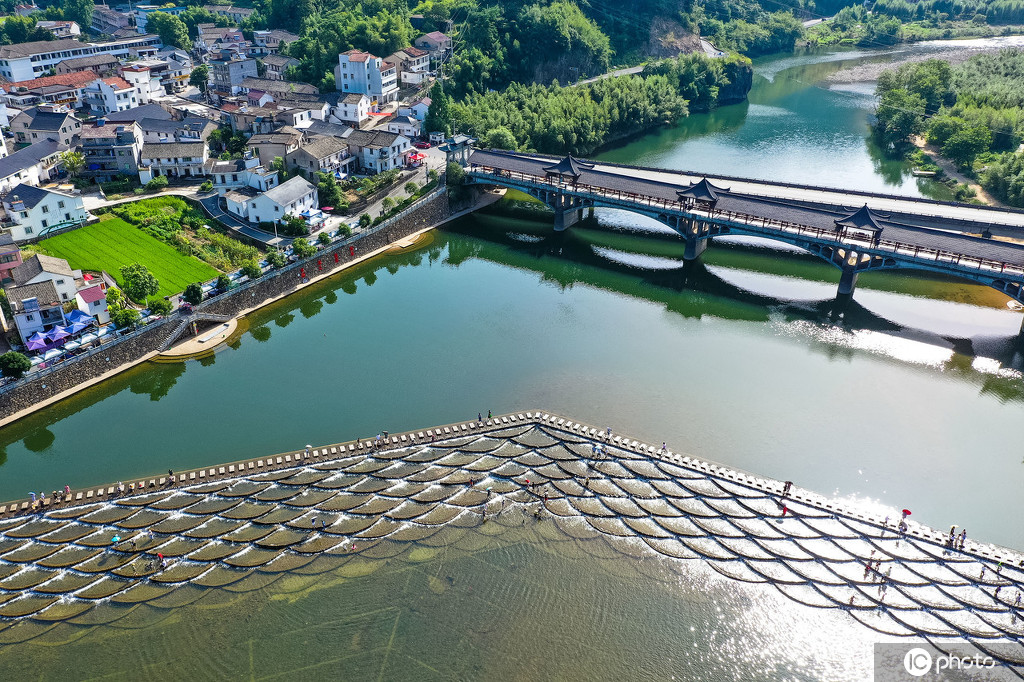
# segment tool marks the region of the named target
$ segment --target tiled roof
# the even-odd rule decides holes
[[[8,287],[6,291],[10,303],[14,312],[23,312],[24,308],[22,304],[23,300],[36,298],[40,306],[49,307],[62,304],[60,298],[53,281],[49,280],[39,283],[20,286]]]
[[[6,178],[39,163],[43,159],[67,148],[68,147],[51,138],[47,138],[16,151],[0,160],[0,178]]]
[[[374,57],[369,53],[360,51],[355,49],[354,48],[341,54],[348,56],[350,62],[365,62],[369,58]]]
[[[286,67],[290,65],[300,63],[299,60],[284,55],[272,54],[262,57],[262,59],[265,64],[281,67]]]
[[[283,206],[291,203],[299,199],[316,188],[302,177],[296,176],[273,188],[264,193],[264,196]]]
[[[172,117],[164,108],[157,104],[146,104],[123,111],[107,114],[104,118],[109,122],[119,122],[140,121],[144,119],[151,119],[170,120]]]
[[[37,254],[26,260],[20,265],[10,270],[10,274],[16,285],[22,285],[40,274],[44,272],[72,277],[74,273],[66,260],[42,254]],[[25,185],[20,185],[6,198],[9,202],[15,194],[22,198],[17,189],[24,191]],[[30,188],[42,192],[45,197],[45,190],[38,190],[38,188]]]
[[[437,31],[433,31],[424,35],[423,37],[428,38],[434,41],[444,41],[449,39],[448,36],[441,32]]]
[[[19,88],[23,88],[31,90],[42,87],[55,85],[81,88],[97,79],[96,74],[90,71],[82,71],[37,78],[31,80],[14,82],[0,86],[5,91],[10,93]],[[78,60],[65,60],[69,62]]]
[[[104,83],[118,90],[130,89],[132,86],[127,81],[120,77],[108,77],[102,79]]]
[[[245,77],[241,83],[241,87],[247,89],[256,89],[274,93],[280,92],[289,93],[312,94],[318,94],[319,90],[310,83],[280,81],[251,77]]]
[[[347,144],[342,140],[336,137],[327,135],[317,137],[301,147],[298,151],[303,151],[316,159],[321,159],[345,150],[347,150]]]
[[[97,285],[84,289],[82,289],[77,292],[77,296],[87,303],[91,303],[102,300],[106,297],[106,293],[101,285]]]
[[[381,148],[391,146],[401,135],[392,132],[376,130],[354,130],[347,140],[349,144],[361,147]]]
[[[15,59],[53,52],[67,51],[89,47],[86,43],[76,40],[65,39],[49,41],[36,41],[0,46],[0,59]]]
[[[143,146],[140,157],[144,159],[177,158],[188,157],[202,159],[206,147],[205,142],[184,142],[180,143],[147,143]]]
[[[100,66],[111,63],[119,63],[118,59],[112,55],[108,54],[97,54],[88,56],[63,60],[58,64],[65,64],[70,68],[74,68],[96,66]]]
[[[30,118],[29,130],[33,130],[55,132],[60,130],[65,124],[67,120],[71,115],[67,113],[61,113],[42,111],[38,107],[27,109],[15,118],[19,118],[24,115]]]

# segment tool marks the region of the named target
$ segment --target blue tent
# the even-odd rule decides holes
[[[83,323],[87,325],[94,323],[95,319],[79,309],[76,308],[69,313],[66,317],[67,321],[73,323]]]

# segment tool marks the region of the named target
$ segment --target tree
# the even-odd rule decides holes
[[[172,45],[186,50],[191,49],[192,45],[186,24],[177,16],[164,12],[157,11],[149,14],[147,21],[147,31],[159,35],[163,43],[168,46]]]
[[[910,93],[901,88],[887,91],[882,96],[876,110],[876,117],[877,121],[875,129],[883,144],[888,148],[895,148],[905,144],[911,135],[919,133],[923,128],[925,112],[925,99],[920,95]]]
[[[411,195],[416,193],[415,192],[419,189],[418,185],[414,182],[411,181],[406,184],[404,188],[407,194]]]
[[[203,296],[202,283],[196,283],[188,284],[181,297],[189,304],[196,305],[203,301]]]
[[[309,234],[309,227],[305,220],[300,216],[296,216],[289,214],[285,214],[280,221],[281,227],[281,232],[288,236],[300,236]]]
[[[115,288],[109,288],[106,296],[108,308],[122,308],[126,305],[123,292],[119,289]]]
[[[980,124],[974,124],[963,128],[952,134],[942,147],[942,153],[963,168],[971,167],[976,156],[981,153],[988,150],[992,142],[992,133],[988,127]]]
[[[285,159],[279,156],[275,156],[271,164],[270,170],[279,172],[279,181],[282,183],[289,178],[289,173]]]
[[[261,268],[257,262],[251,258],[242,263],[240,270],[242,274],[252,280],[260,277],[263,273]]]
[[[293,254],[302,259],[313,255],[316,251],[316,247],[311,244],[307,239],[301,237],[295,239],[292,243]]]
[[[85,165],[85,157],[83,153],[68,150],[60,154],[60,160],[67,171],[72,178],[78,177]]]
[[[123,282],[121,288],[130,299],[138,303],[142,303],[150,296],[156,295],[159,290],[159,282],[144,265],[136,262],[122,267],[120,270]]]
[[[395,204],[395,200],[390,197],[385,197],[382,201],[382,214],[386,213],[390,211],[394,208]]]
[[[449,162],[446,167],[446,184],[449,186],[460,186],[465,178],[465,171],[462,166],[455,162]]]
[[[190,85],[199,88],[201,92],[205,93],[207,91],[209,75],[209,66],[205,64],[202,64],[194,67],[191,73],[189,81]]]
[[[452,135],[453,129],[452,98],[445,93],[442,85],[439,83],[431,88],[431,102],[425,120],[425,127],[430,132],[441,132],[446,135]]]
[[[507,128],[503,126],[497,126],[489,131],[485,138],[485,146],[491,148],[497,149],[516,150],[517,146],[515,138],[512,132]]]
[[[318,234],[317,241],[320,245],[326,246],[331,243],[331,238],[327,232],[323,231]]]
[[[94,4],[93,0],[63,0],[59,3],[64,13],[64,19],[77,22],[84,32],[91,24],[91,20],[93,12]]]
[[[147,303],[147,307],[151,314],[164,316],[169,314],[172,309],[172,304],[166,299],[159,297],[150,297]]]
[[[215,284],[215,288],[220,291],[226,291],[230,288],[231,284],[231,280],[226,274],[222,273],[218,277]]]
[[[133,326],[138,322],[140,316],[138,311],[130,307],[120,308],[110,312],[110,318],[117,328],[121,329]]]
[[[20,378],[31,369],[31,363],[28,357],[18,352],[10,351],[0,355],[0,374],[5,377]]]
[[[316,176],[319,201],[322,206],[329,206],[336,210],[347,207],[348,203],[341,191],[335,178],[331,174],[318,172]]]
[[[427,175],[428,181],[432,182],[436,182],[439,177],[439,172],[435,169],[428,169]]]
[[[372,222],[372,218],[367,214],[365,213],[360,216],[358,223],[360,227],[365,228],[369,226]]]
[[[286,264],[286,260],[283,254],[275,250],[269,252],[266,258],[269,264],[274,268],[281,268]]]

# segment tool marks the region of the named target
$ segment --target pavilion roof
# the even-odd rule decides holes
[[[716,186],[709,182],[706,178],[702,178],[699,182],[690,184],[686,189],[678,190],[677,194],[680,199],[687,199],[712,203],[717,202],[719,193],[728,193],[729,189]]]
[[[556,164],[542,168],[546,174],[550,175],[571,176],[577,178],[581,175],[583,170],[588,170],[593,168],[594,164],[584,162],[575,158],[570,153]]]
[[[849,215],[843,218],[839,218],[835,220],[836,227],[844,227],[858,229],[869,230],[877,232],[882,230],[883,226],[878,221],[879,216],[872,211],[865,203],[861,208]]]

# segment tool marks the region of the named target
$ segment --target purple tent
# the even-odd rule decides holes
[[[44,335],[40,332],[37,332],[27,339],[27,348],[34,351],[41,350],[47,347],[48,342]]]
[[[66,338],[71,335],[64,327],[56,326],[46,333],[45,337],[48,341],[55,342]]]

